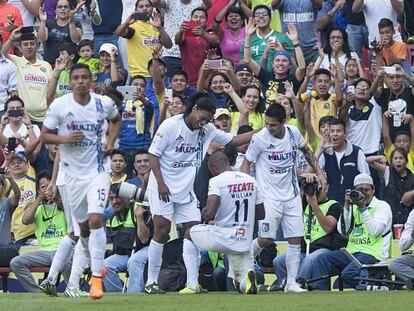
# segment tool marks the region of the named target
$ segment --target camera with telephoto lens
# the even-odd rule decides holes
[[[148,198],[147,193],[145,190],[134,185],[126,182],[122,182],[119,186],[118,190],[116,193],[117,196],[121,198],[125,198],[131,200],[133,200],[139,202],[146,203],[148,202]],[[148,204],[144,204],[142,205],[148,206]]]
[[[316,195],[318,191],[319,187],[318,183],[314,178],[313,182],[309,183],[306,180],[306,178],[300,177],[299,178],[299,183],[303,193],[307,194],[308,195]]]
[[[349,194],[351,202],[354,203],[358,202],[358,201],[362,200],[366,197],[366,193],[365,192],[361,190],[354,189],[352,190],[351,190],[350,194]]]

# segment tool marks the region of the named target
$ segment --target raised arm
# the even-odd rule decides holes
[[[402,0],[390,0],[392,7],[396,12],[398,16],[404,13],[404,4]]]
[[[283,0],[272,0],[272,1],[271,5],[272,9],[279,9],[280,5],[281,7],[282,1]]]
[[[241,99],[235,91],[230,83],[225,83],[224,85],[224,89],[225,93],[229,95],[229,96],[233,101],[237,107],[240,114],[248,114],[248,110],[242,99]]]
[[[389,150],[392,144],[392,140],[391,140],[389,128],[388,119],[385,112],[383,115],[382,120],[382,133],[383,137],[384,145],[385,150]]]
[[[364,0],[354,0],[353,4],[352,5],[352,11],[353,13],[357,13],[361,12],[363,8]]]
[[[41,42],[46,42],[48,39],[48,29],[46,26],[47,17],[46,13],[42,7],[40,7],[39,10],[38,14],[40,22],[39,31],[38,29],[37,38],[38,42],[43,43]]]
[[[300,81],[304,78],[306,71],[306,64],[305,60],[300,44],[296,27],[294,24],[289,24],[288,27],[288,31],[286,34],[291,41],[295,49],[295,54],[297,62],[297,68],[295,72],[296,80]]]
[[[40,191],[38,195],[38,196],[25,210],[22,218],[22,222],[24,225],[28,225],[34,223],[34,216],[38,207],[43,201],[43,199],[46,197]]]
[[[369,166],[375,169],[381,173],[383,174],[385,172],[387,160],[384,155],[380,155],[376,156],[370,156],[366,158],[366,162],[367,162]]]
[[[172,41],[170,37],[162,25],[161,15],[157,12],[154,9],[154,11],[151,18],[149,22],[152,25],[158,30],[160,34],[159,38],[160,42],[165,48],[169,49],[173,46]]]
[[[245,36],[244,49],[244,61],[255,76],[259,76],[258,75],[260,71],[260,65],[255,62],[252,58],[251,45],[251,38],[256,31],[257,27],[257,26],[254,25],[253,18],[249,18],[248,24],[246,26]]]
[[[16,208],[18,205],[21,193],[19,186],[16,183],[13,178],[9,177],[6,177],[9,181],[14,195],[13,196],[11,199],[11,201],[13,208]]]
[[[346,1],[347,0],[339,0],[335,3],[334,7],[327,12],[326,12],[324,8],[323,10],[327,13],[317,19],[317,30],[321,31],[325,29],[330,23],[332,19],[335,15],[344,5]],[[319,13],[322,14],[322,12]]]
[[[69,30],[71,41],[74,43],[78,43],[81,39],[83,31],[82,28],[80,28],[76,27],[74,16],[74,12],[71,11],[70,14]],[[83,2],[78,2],[81,3]]]

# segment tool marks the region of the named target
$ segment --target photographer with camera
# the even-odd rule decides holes
[[[142,292],[144,288],[144,268],[148,259],[148,247],[152,234],[152,224],[151,215],[146,206],[131,200],[127,197],[125,198],[120,190],[121,184],[111,184],[109,195],[109,201],[115,211],[113,216],[109,221],[109,226],[108,230],[113,244],[113,254],[104,260],[104,265],[107,271],[104,281],[104,285],[107,292],[121,292],[123,288],[123,283],[117,274],[128,270],[129,276],[128,293],[135,293]]]
[[[374,194],[375,190],[372,179],[368,174],[362,173],[355,177],[353,190],[347,189],[345,195],[344,209],[337,227],[339,233],[348,237],[347,251],[363,264],[373,264],[385,261],[389,256],[389,250],[392,236],[391,232],[392,214],[389,204],[384,201],[377,199]],[[342,280],[353,288],[357,288],[359,280],[354,279],[360,276],[360,268],[355,265],[340,249],[329,253],[323,254],[316,259],[316,263],[314,268],[316,276],[333,275],[340,273]],[[328,290],[330,285],[325,284],[314,284],[319,289]]]
[[[300,264],[296,279],[300,283],[313,278],[313,267],[317,257],[325,253],[329,253],[346,245],[346,241],[340,236],[336,228],[337,224],[339,220],[342,208],[340,204],[334,200],[330,200],[327,196],[328,190],[328,186],[324,183],[320,189],[314,175],[310,173],[308,179],[301,178],[300,182],[302,190],[306,197],[307,205],[305,209],[303,218],[305,230],[305,238],[301,244]],[[273,265],[277,278],[276,285],[281,286],[287,275],[286,270],[286,253],[274,258]]]

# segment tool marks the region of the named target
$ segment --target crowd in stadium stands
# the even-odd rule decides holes
[[[168,275],[163,273],[168,252],[181,254],[187,270],[185,288],[168,284],[183,293],[200,293],[208,290],[254,292],[278,290],[301,292],[311,289],[330,290],[330,281],[322,276],[340,274],[348,286],[358,289],[360,270],[340,248],[345,248],[365,265],[389,261],[389,269],[403,282],[414,282],[414,255],[409,250],[414,242],[414,85],[412,54],[414,47],[414,2],[406,0],[0,0],[0,267],[10,267],[26,292],[43,292],[55,296],[59,272],[65,276],[65,297],[89,296],[79,280],[91,264],[92,282],[102,283],[106,292],[163,293]],[[213,202],[228,185],[229,179],[243,178],[258,187],[256,213],[263,202],[265,214],[251,233],[249,248],[209,247],[208,234],[200,236],[200,223],[215,219],[217,232],[232,212],[222,201]],[[83,219],[75,205],[96,203],[89,192],[82,200],[76,197],[95,180],[88,169],[99,161],[99,172],[110,173],[110,187],[97,190],[102,210],[89,212]],[[89,162],[87,171],[67,160],[71,150],[63,145],[85,148],[93,145],[98,158],[79,157],[79,163]],[[118,194],[121,183],[129,183],[147,192],[149,203],[131,201]],[[236,253],[245,258],[256,257],[253,273],[248,268],[246,278],[238,276]],[[89,116],[86,106],[96,104],[98,125],[71,121],[74,114]],[[31,267],[50,267],[49,277],[38,285],[30,271]],[[77,104],[80,83],[85,83],[95,103]],[[107,254],[91,245],[103,226],[106,234]],[[272,266],[278,279],[270,286],[263,285],[262,270]],[[199,262],[214,269],[210,284],[198,277]],[[171,225],[184,242],[173,248],[167,248]],[[287,252],[276,255],[274,241],[287,240]],[[398,240],[402,256],[393,258],[391,251],[393,240]],[[240,205],[244,203],[246,223],[248,200],[236,201],[236,226]],[[213,244],[222,245],[225,238],[211,232],[210,237],[217,237]],[[89,130],[96,134],[96,141],[84,139]],[[233,171],[244,175],[221,175],[230,166]],[[99,299],[103,294],[91,291],[91,299]],[[87,77],[77,75],[83,70],[88,71]],[[120,272],[127,272],[127,284]],[[104,109],[108,121],[101,117]]]

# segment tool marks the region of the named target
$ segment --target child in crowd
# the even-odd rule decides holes
[[[92,74],[92,78],[94,82],[96,82],[99,72],[102,66],[102,64],[100,60],[92,57],[94,52],[93,48],[93,44],[92,41],[87,39],[84,39],[79,42],[78,47],[79,54],[80,58],[79,57],[78,63],[82,63],[87,64]]]

